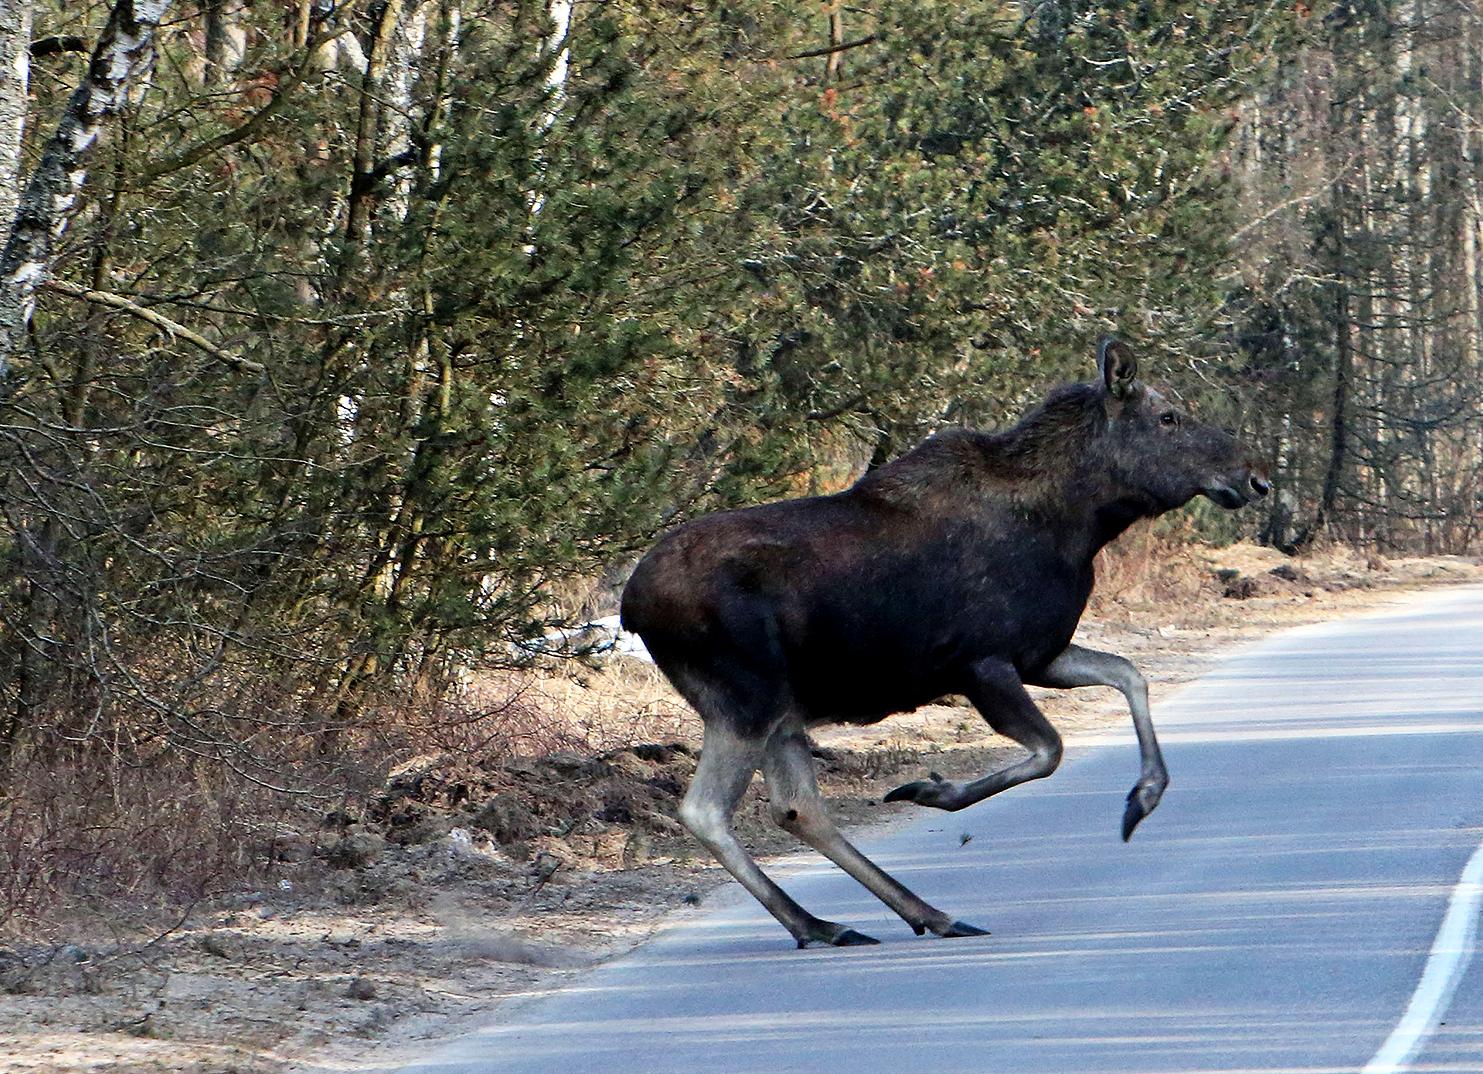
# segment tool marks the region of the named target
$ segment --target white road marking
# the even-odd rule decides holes
[[[1428,1042],[1464,975],[1474,952],[1479,907],[1483,900],[1483,844],[1469,860],[1451,896],[1448,908],[1433,944],[1420,980],[1405,1012],[1388,1038],[1363,1070],[1362,1074],[1403,1074]]]
[[[1475,716],[1467,721],[1449,722],[1343,725],[1328,727],[1261,727],[1237,729],[1199,730],[1196,725],[1159,732],[1160,744],[1181,743],[1217,743],[1373,737],[1454,734],[1477,735],[1481,726]],[[1086,748],[1108,745],[1126,746],[1137,742],[1136,737],[1128,731],[1101,731],[1078,734],[1071,733],[1064,736],[1067,743]]]

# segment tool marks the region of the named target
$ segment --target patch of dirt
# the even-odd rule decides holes
[[[92,1071],[209,1074],[342,1070],[351,1065],[393,1065],[473,1026],[498,1000],[557,987],[592,964],[632,948],[676,914],[685,914],[727,878],[678,826],[674,810],[694,768],[698,726],[675,699],[661,699],[651,670],[616,670],[562,690],[603,695],[574,719],[591,719],[590,711],[625,712],[622,685],[635,680],[646,729],[673,730],[673,741],[487,763],[447,754],[410,758],[392,771],[380,793],[356,813],[342,809],[275,830],[276,884],[264,890],[226,893],[148,934],[137,922],[57,921],[43,935],[0,937],[0,1067],[15,1074]],[[1139,663],[1152,684],[1153,705],[1235,648],[1281,628],[1367,611],[1419,588],[1483,579],[1478,564],[1453,558],[1370,560],[1340,551],[1292,561],[1268,549],[1206,549],[1154,586],[1112,570],[1077,640],[1121,653]],[[842,824],[858,828],[904,816],[915,806],[881,804],[884,791],[933,769],[954,778],[984,772],[1016,754],[971,709],[949,700],[869,727],[824,728],[816,736],[822,786]],[[1035,693],[1067,739],[1128,721],[1121,699],[1109,689]],[[798,848],[766,819],[761,781],[751,788],[737,818],[743,840],[764,858]]]

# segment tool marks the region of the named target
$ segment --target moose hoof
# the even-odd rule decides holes
[[[1151,813],[1160,801],[1164,787],[1156,783],[1139,782],[1129,793],[1122,823],[1122,841],[1127,842],[1142,819]]]
[[[944,809],[952,809],[951,796],[956,789],[954,784],[944,779],[935,772],[931,772],[928,780],[920,780],[897,787],[884,796],[883,802],[911,801],[921,805]]]
[[[840,947],[853,946],[878,945],[880,941],[846,926],[830,922],[818,921],[811,924],[804,936],[798,937],[798,947],[802,949],[816,943]]]
[[[990,931],[961,921],[955,921],[945,930],[938,934],[943,937],[948,938],[982,936],[990,935]]]

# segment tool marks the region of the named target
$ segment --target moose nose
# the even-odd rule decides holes
[[[1265,497],[1271,490],[1271,485],[1269,481],[1260,475],[1252,474],[1249,480],[1250,487],[1257,497]]]

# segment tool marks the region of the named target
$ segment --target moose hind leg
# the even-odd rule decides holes
[[[814,942],[845,947],[879,942],[839,923],[821,920],[805,910],[764,873],[739,842],[732,827],[732,816],[761,760],[765,740],[742,737],[707,720],[699,767],[679,810],[682,822],[740,883],[791,933],[801,949]]]
[[[898,787],[886,795],[885,801],[906,800],[950,811],[959,810],[1019,784],[1048,776],[1058,768],[1062,755],[1062,739],[1029,697],[1014,667],[1006,661],[991,658],[975,666],[972,679],[965,693],[995,731],[1012,739],[1030,751],[1030,756],[970,782],[949,781],[932,772],[929,778]]]
[[[951,937],[986,935],[987,931],[956,920],[929,904],[881,869],[843,837],[830,818],[818,789],[812,751],[802,727],[790,721],[777,728],[767,742],[762,764],[769,793],[773,818],[780,826],[829,859],[902,917],[919,936],[929,930],[937,935]]]

